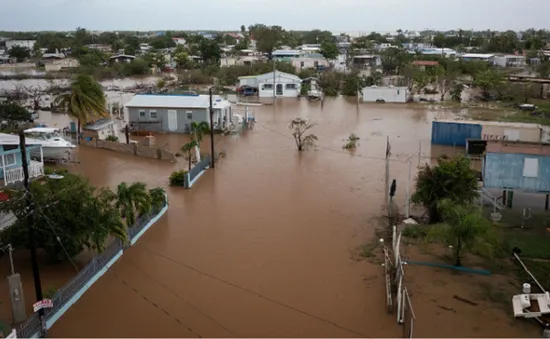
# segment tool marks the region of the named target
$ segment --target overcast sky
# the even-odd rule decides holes
[[[77,26],[93,30],[238,30],[240,26],[261,23],[269,25],[280,25],[286,29],[307,30],[316,28],[334,31],[380,31],[438,29],[436,30],[465,29],[519,30],[530,28],[549,28],[550,0],[332,0],[0,0],[0,30],[30,31],[35,30],[74,30]]]

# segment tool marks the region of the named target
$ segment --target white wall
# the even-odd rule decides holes
[[[362,89],[363,102],[375,102],[378,100],[383,100],[388,103],[406,103],[408,98],[408,89],[405,87],[366,87]]]
[[[16,46],[25,47],[32,51],[36,42],[35,40],[9,40],[7,41],[6,42],[6,50],[10,51],[9,50],[13,47]]]
[[[291,83],[287,83],[276,81],[276,89],[278,85],[282,86],[282,93],[275,91],[277,97],[292,97],[294,98],[299,96],[301,87],[301,84]],[[259,83],[258,87],[259,97],[262,98],[266,98],[273,97],[273,82],[262,82],[264,83]],[[296,88],[289,88],[287,86],[293,86]]]
[[[300,70],[304,68],[314,68],[317,66],[322,66],[329,67],[329,63],[326,60],[317,58],[294,58],[290,60],[291,64],[298,70]]]

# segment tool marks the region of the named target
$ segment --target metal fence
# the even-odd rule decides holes
[[[157,211],[156,213],[138,218],[134,226],[128,228],[128,236],[129,240],[127,244],[117,238],[113,241],[99,254],[89,263],[74,277],[66,284],[56,292],[52,299],[53,304],[53,308],[45,309],[45,321],[47,321],[66,305],[82,288],[116,256],[126,248],[130,246],[130,241],[139,234],[152,218],[154,218],[161,211]],[[19,338],[29,338],[40,331],[40,321],[38,313],[34,313],[19,326],[17,332]]]

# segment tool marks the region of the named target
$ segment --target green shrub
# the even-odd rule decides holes
[[[114,142],[118,142],[119,140],[119,138],[118,137],[113,135],[108,135],[110,136],[107,136],[105,140],[108,141]]]
[[[43,292],[43,298],[46,299],[52,299],[57,291],[56,287],[50,286],[45,290]]]
[[[185,170],[181,170],[179,171],[172,172],[172,173],[169,178],[170,184],[172,186],[184,186],[185,179],[185,175],[189,172]]]

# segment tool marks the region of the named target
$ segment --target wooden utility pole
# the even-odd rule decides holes
[[[213,97],[212,88],[210,88],[209,91],[209,103],[210,123],[210,129],[211,149],[211,168],[215,168],[215,159],[214,138],[214,134],[213,113]]]
[[[43,300],[42,288],[38,264],[36,242],[34,234],[33,214],[30,210],[31,202],[29,176],[26,148],[25,136],[23,130],[20,133],[20,146],[24,179],[24,186],[25,190],[28,234],[29,238],[31,256],[31,260],[33,275],[36,298],[37,303],[38,302]],[[47,337],[47,332],[44,309],[42,307],[38,312],[41,326],[40,331],[43,338]]]

